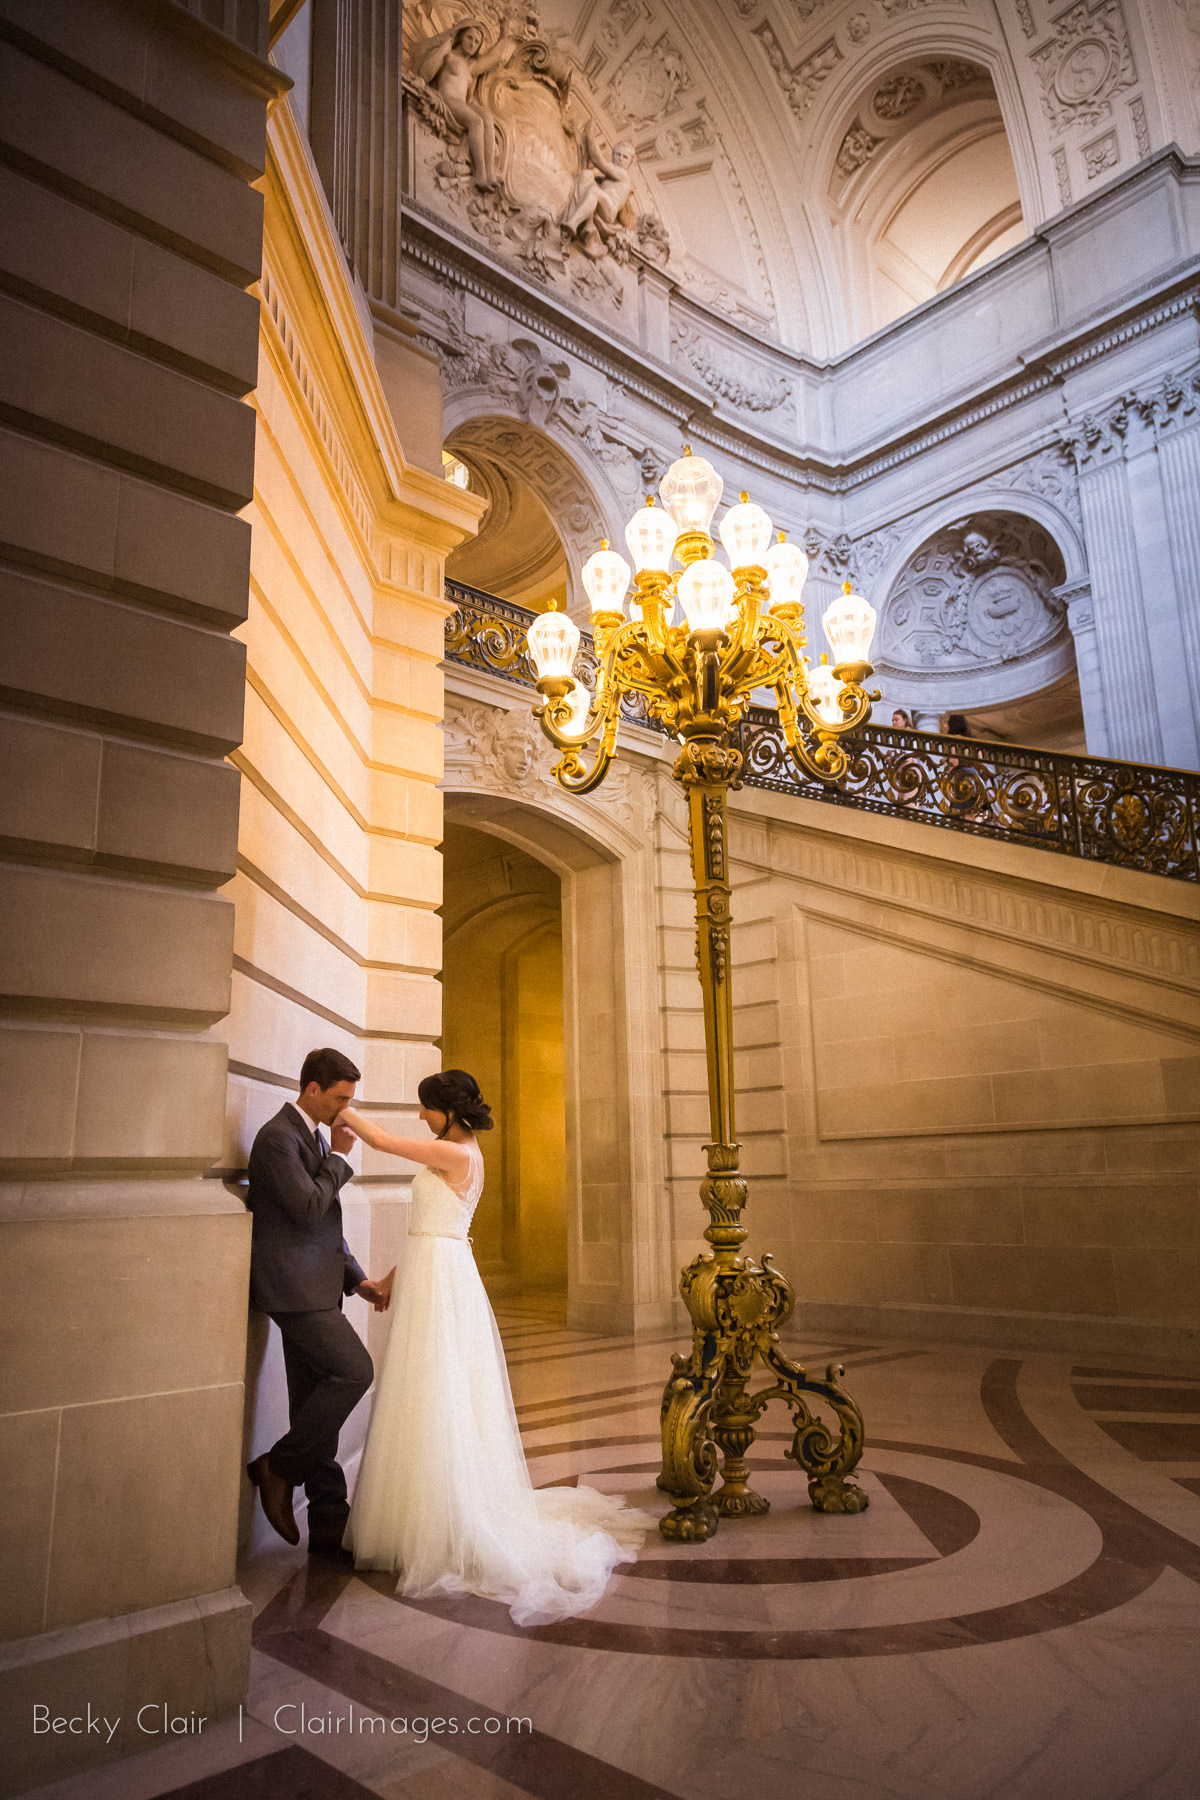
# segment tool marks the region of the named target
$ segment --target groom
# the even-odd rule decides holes
[[[376,1284],[368,1280],[344,1241],[339,1192],[353,1174],[345,1155],[355,1140],[352,1131],[334,1121],[352,1099],[360,1071],[338,1050],[330,1048],[311,1051],[302,1065],[299,1096],[260,1128],[250,1154],[247,1205],[253,1216],[249,1304],[273,1318],[282,1336],[291,1423],[285,1435],[246,1467],[270,1524],[290,1545],[300,1542],[290,1500],[294,1486],[304,1485],[308,1501],[309,1553],[337,1553],[349,1511],[346,1482],[336,1457],[340,1428],[373,1381],[374,1367],[366,1348],[341,1309],[343,1295],[356,1294],[380,1307],[385,1303]],[[331,1127],[329,1145],[322,1136],[320,1126]]]

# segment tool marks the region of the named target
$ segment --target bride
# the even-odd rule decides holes
[[[492,1128],[492,1115],[472,1075],[448,1069],[419,1083],[420,1117],[434,1135],[422,1141],[393,1136],[349,1109],[337,1119],[373,1148],[425,1165],[412,1183],[413,1206],[407,1250],[392,1294],[395,1269],[380,1284],[384,1305],[394,1298],[394,1318],[344,1540],[358,1567],[400,1572],[396,1592],[412,1597],[478,1594],[506,1602],[517,1625],[543,1625],[589,1609],[599,1602],[616,1564],[633,1559],[655,1517],[587,1487],[533,1489],[525,1461],[500,1338],[466,1235],[483,1188],[483,1160],[474,1132]]]

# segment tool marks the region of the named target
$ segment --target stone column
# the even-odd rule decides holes
[[[263,62],[267,1],[224,8],[218,30],[207,7],[100,0],[72,9],[8,0],[0,28],[5,352],[0,370],[0,586],[5,665],[0,883],[8,921],[0,939],[6,1019],[0,1034],[8,1109],[0,1168],[1,1456],[6,1471],[0,1687],[7,1716],[28,1720],[35,1701],[64,1716],[99,1707],[123,1721],[112,1739],[12,1729],[4,1748],[4,1792],[40,1783],[147,1743],[136,1727],[137,1706],[152,1701],[213,1719],[236,1708],[248,1678],[250,1607],[235,1585],[250,1220],[218,1181],[199,1178],[219,1158],[227,1049],[210,1031],[230,1005],[233,909],[217,891],[234,870],[239,782],[225,759],[242,737],[244,654],[230,635],[247,613],[250,530],[238,515],[252,495],[258,304],[245,290],[260,270],[266,105],[286,84]]]
[[[1167,535],[1174,567],[1178,609],[1177,613],[1183,653],[1183,682],[1190,700],[1193,731],[1200,740],[1200,424],[1197,419],[1200,376],[1194,374],[1191,385],[1193,410],[1177,419],[1168,416],[1161,427],[1158,453]]]
[[[1095,614],[1090,582],[1085,579],[1063,584],[1054,590],[1055,596],[1066,606],[1067,620],[1073,639],[1084,720],[1087,751],[1089,755],[1103,757],[1110,755],[1108,724],[1096,637]]]
[[[313,0],[311,135],[313,152],[343,245],[369,300],[395,313],[399,305],[402,105],[400,0]]]
[[[1187,585],[1187,540],[1196,533],[1195,512],[1200,500],[1195,461],[1185,453],[1173,459],[1176,531],[1169,526],[1164,484],[1163,445],[1159,444],[1166,409],[1161,392],[1141,397],[1132,412],[1125,443],[1126,473],[1152,673],[1152,694],[1157,715],[1164,762],[1174,767],[1195,768],[1200,758],[1196,724],[1196,688],[1190,682],[1184,628],[1197,604],[1197,587]],[[1177,518],[1181,506],[1192,515],[1185,522]]]
[[[1079,489],[1091,577],[1098,670],[1108,724],[1108,754],[1125,760],[1154,764],[1163,762],[1163,745],[1155,693],[1155,672],[1149,644],[1138,550],[1122,443],[1130,423],[1127,407],[1122,401],[1102,419],[1088,418],[1072,445],[1079,473]]]

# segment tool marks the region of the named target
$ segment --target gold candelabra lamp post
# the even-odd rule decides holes
[[[709,528],[724,486],[711,464],[687,451],[660,483],[661,508],[650,497],[625,528],[634,568],[628,615],[629,564],[605,542],[584,567],[598,667],[594,694],[573,675],[580,630],[564,612],[542,612],[529,628],[527,642],[543,703],[536,709],[544,734],[563,753],[553,772],[564,790],[582,795],[602,782],[615,752],[623,701],[636,694],[681,744],[673,772],[687,794],[707,1060],[711,1136],[700,1194],[711,1220],[704,1234],[710,1247],[683,1270],[679,1287],[694,1325],[691,1355],[675,1355],[662,1404],[663,1467],[657,1484],[675,1503],[660,1525],[667,1539],[702,1540],[715,1533],[720,1516],[765,1514],[770,1503],[751,1489],[745,1458],[768,1400],[782,1397],[791,1410],[796,1435],[787,1453],[806,1472],[813,1506],[825,1512],[858,1512],[867,1505],[867,1494],[848,1476],[863,1452],[862,1413],[839,1383],[842,1367],[831,1363],[820,1381],[782,1353],[778,1331],[795,1304],[789,1284],[764,1254],[760,1265],[742,1252],[747,1183],[740,1173],[735,1123],[730,935],[731,913],[725,802],[743,767],[736,731],[757,688],[773,691],[789,755],[810,775],[835,783],[848,765],[842,738],[869,717],[871,696],[865,690],[876,611],[846,586],[822,617],[835,662],[812,665],[804,655],[802,592],[809,562],[801,550],[773,533],[767,513],[742,494],[718,528],[730,565],[717,561]],[[749,1392],[756,1363],[766,1368],[769,1385]],[[836,1415],[837,1428],[809,1407],[816,1397]],[[720,1449],[722,1484],[714,1496]]]

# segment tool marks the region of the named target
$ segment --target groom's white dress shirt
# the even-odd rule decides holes
[[[304,1110],[294,1103],[288,1102],[289,1107],[299,1117],[315,1140],[319,1137],[319,1127],[307,1114]],[[338,1155],[350,1166],[347,1159],[340,1153],[332,1151],[326,1143],[324,1149],[326,1155]]]

